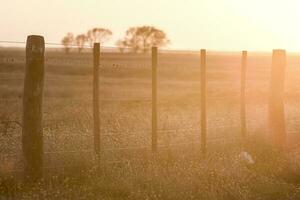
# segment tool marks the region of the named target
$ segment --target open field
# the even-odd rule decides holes
[[[198,52],[161,52],[159,56],[158,77],[158,137],[160,157],[154,161],[149,153],[151,145],[151,61],[150,54],[134,54],[102,53],[100,79],[102,153],[100,162],[104,164],[102,168],[96,167],[91,168],[86,166],[95,166],[93,151],[92,102],[92,54],[86,52],[82,54],[72,53],[68,55],[54,51],[48,51],[46,57],[46,72],[44,100],[44,143],[46,171],[58,171],[63,176],[44,184],[32,195],[29,190],[14,185],[14,191],[22,198],[57,193],[57,199],[63,198],[70,199],[80,196],[84,198],[131,199],[299,199],[299,182],[297,150],[300,127],[300,82],[298,77],[300,73],[300,57],[296,55],[289,55],[286,79],[285,109],[289,148],[289,153],[283,155],[253,138],[247,145],[248,150],[255,158],[257,164],[249,166],[239,160],[240,146],[236,141],[240,131],[239,108],[240,72],[241,53],[226,53],[208,52],[207,58],[208,138],[208,157],[206,161],[198,158],[198,144],[175,146],[181,143],[200,142],[200,61]],[[21,130],[22,98],[25,56],[25,50],[0,49],[0,175],[5,176],[22,168],[21,155]],[[250,53],[248,58],[247,81],[247,126],[249,136],[261,138],[267,136],[267,107],[271,58],[271,54]],[[63,169],[74,170],[73,177],[67,179]],[[90,170],[80,172],[79,167]],[[3,188],[10,179],[6,177]],[[133,149],[141,146],[144,149]]]

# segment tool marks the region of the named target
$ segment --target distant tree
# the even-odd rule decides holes
[[[69,53],[71,45],[73,44],[74,40],[74,35],[71,33],[66,33],[68,34],[64,37],[63,38],[61,42],[63,46],[64,44],[65,50],[66,51],[64,52]]]
[[[126,46],[125,42],[123,40],[119,40],[116,42],[116,46],[118,46],[120,52],[123,53],[124,53]]]
[[[152,26],[140,26],[138,27],[132,27],[127,30],[124,39],[120,40],[116,43],[119,48],[123,49],[127,47],[132,49],[133,52],[146,52],[150,50],[152,46],[155,46],[160,47],[165,46],[170,43],[170,42],[165,32]]]
[[[101,28],[93,28],[87,32],[87,38],[91,47],[92,47],[94,43],[100,43],[102,44],[106,42],[111,38],[112,34],[112,33],[109,29]]]
[[[75,39],[76,41],[77,47],[78,45],[78,51],[80,54],[84,46],[88,39],[86,35],[84,34],[79,34],[81,35],[77,35]]]

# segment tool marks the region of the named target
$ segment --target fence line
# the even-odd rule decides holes
[[[26,42],[18,41],[12,41],[4,40],[0,40],[0,43],[9,44],[24,44],[25,46]],[[89,48],[91,49],[94,48],[89,45],[85,45],[81,46],[73,44],[69,44],[71,45],[68,45],[68,47],[80,47]],[[61,43],[49,42],[45,42],[45,45],[61,46],[65,46]]]
[[[152,107],[151,132],[151,145],[138,147],[110,148],[103,149],[100,136],[111,136],[115,134],[101,134],[99,112],[101,112],[99,93],[99,69],[101,56],[100,51],[100,44],[94,44],[93,53],[94,58],[93,105],[94,145],[94,151],[64,151],[42,152],[42,148],[32,148],[32,136],[36,136],[36,141],[42,141],[42,131],[41,127],[42,115],[42,104],[41,97],[43,85],[43,71],[34,76],[30,73],[34,70],[43,70],[44,66],[44,54],[45,44],[52,45],[59,45],[55,43],[42,43],[43,45],[39,42],[32,44],[28,38],[26,52],[26,71],[24,93],[23,102],[24,100],[23,129],[23,153],[26,159],[25,166],[25,175],[31,179],[35,179],[42,176],[42,164],[43,154],[71,153],[90,152],[95,152],[98,156],[101,152],[110,151],[137,150],[145,149],[150,150],[154,153],[158,153],[157,149],[174,146],[189,145],[193,144],[200,145],[200,149],[203,155],[206,153],[207,142],[225,140],[226,138],[207,139],[207,101],[213,98],[206,94],[207,77],[206,76],[206,49],[200,50],[200,69],[201,73],[199,80],[201,84],[200,89],[201,98],[199,103],[201,110],[201,116],[200,129],[193,129],[201,139],[197,142],[193,142],[163,145],[158,145],[158,133],[171,132],[177,133],[180,131],[175,129],[160,131],[157,126],[158,120],[157,97],[158,53],[159,51],[157,47],[152,47],[152,69],[152,99],[151,97]],[[284,117],[281,111],[276,110],[278,104],[282,110],[283,106],[282,96],[284,83],[283,79],[285,64],[285,52],[279,51],[274,51],[273,56],[270,103],[269,111],[269,117],[270,127],[274,135],[282,137],[285,133],[284,120],[280,120],[280,131],[278,132],[277,120]],[[246,135],[246,101],[245,97],[246,89],[246,79],[247,51],[242,51],[241,74],[241,80],[240,96],[241,101],[240,114],[240,126],[242,135]],[[37,111],[31,116],[26,111],[32,110]],[[37,87],[39,90],[38,95],[31,92],[36,90]],[[27,38],[37,37],[41,40],[42,36],[30,36]],[[0,41],[1,43],[14,43],[11,41]],[[34,99],[33,103],[27,99]],[[26,44],[22,42],[16,42],[19,44]],[[192,129],[183,129],[186,130],[192,131]],[[224,96],[219,99],[224,99]]]
[[[58,46],[64,48],[72,48],[76,47],[77,48],[90,49],[94,49],[94,47],[89,44],[78,45],[76,44],[71,44],[65,45],[61,43],[57,42],[46,42],[43,44],[51,46]],[[128,47],[122,47],[114,46],[104,45],[106,46],[101,46],[102,48],[113,49],[133,50],[134,50],[134,48]],[[18,41],[10,40],[12,41],[6,40],[0,40],[0,43],[5,44],[25,44],[27,43],[22,41]],[[152,50],[147,48],[142,48],[138,50],[142,50],[140,51],[148,50]],[[188,51],[190,50],[186,50],[187,52]],[[185,50],[181,50],[184,51],[185,51]],[[167,51],[166,49],[165,51]]]
[[[159,53],[191,53],[198,54],[199,50],[200,49],[194,48],[172,48],[169,47],[165,48],[161,48],[159,49]],[[25,46],[26,42],[25,41],[9,40],[0,40],[0,43],[5,44],[24,44]],[[101,48],[115,49],[119,49],[121,48],[127,50],[133,50],[133,48],[129,47],[121,47],[109,45],[102,45]],[[88,49],[94,49],[92,48],[94,47],[89,44],[80,45],[74,44],[70,44],[69,47],[74,47]],[[58,42],[45,42],[45,45],[53,46],[57,46],[64,47],[64,46],[62,43]],[[214,49],[207,49],[211,52],[215,52],[217,53],[222,51],[215,49]],[[241,51],[236,50],[234,51],[230,51],[230,53],[234,53],[236,54],[240,52]],[[142,51],[145,50],[152,50],[147,48],[145,49],[141,49]],[[268,52],[262,51],[260,52],[262,53],[266,53]]]

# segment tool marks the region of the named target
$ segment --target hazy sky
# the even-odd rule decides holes
[[[172,41],[171,48],[194,49],[205,48],[215,50],[259,50],[268,51],[274,48],[284,48],[291,51],[300,51],[300,0],[294,0],[46,0],[0,0],[0,23],[1,27],[0,40],[11,40],[24,41],[29,34],[39,34],[44,35],[47,42],[60,42],[61,38],[68,32],[76,34],[84,33],[91,27],[105,27],[113,30],[114,38],[106,45],[112,45],[118,38],[122,37],[128,27],[139,25],[153,25],[164,30]]]

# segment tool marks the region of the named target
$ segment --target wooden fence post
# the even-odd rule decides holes
[[[241,105],[240,111],[241,129],[241,137],[243,138],[245,137],[247,133],[246,124],[246,78],[247,60],[247,51],[242,51],[242,55],[241,70],[241,86],[240,101]]]
[[[272,62],[271,75],[270,89],[269,104],[269,126],[270,134],[272,138],[274,144],[281,149],[283,149],[285,145],[286,139],[285,126],[284,103],[284,86],[285,78],[286,58],[286,54],[285,50],[273,50]]]
[[[24,82],[23,105],[22,139],[22,148],[24,160],[24,176],[25,180],[33,182],[43,177],[43,138],[42,115],[43,92],[44,82],[44,60],[45,44],[43,36],[31,35],[27,37],[26,48],[26,58],[25,77]]]
[[[158,55],[158,51],[157,47],[152,47],[152,152],[156,152],[157,150],[157,73]]]
[[[94,43],[93,54],[94,63],[93,80],[93,107],[94,127],[94,146],[95,152],[99,157],[100,151],[100,124],[99,105],[99,72],[100,52],[100,43]]]
[[[201,53],[201,93],[201,151],[205,156],[206,152],[206,132],[207,126],[206,105],[206,50],[202,48]]]

